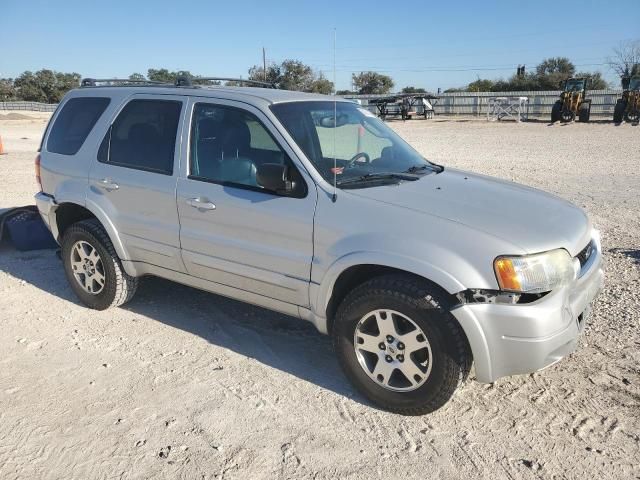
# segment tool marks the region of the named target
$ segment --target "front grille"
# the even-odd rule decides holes
[[[583,268],[595,251],[595,244],[593,239],[577,254],[576,258],[579,260],[581,268]]]

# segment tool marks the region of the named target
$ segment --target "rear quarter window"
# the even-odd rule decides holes
[[[110,99],[103,97],[77,97],[67,101],[58,115],[53,125],[47,141],[47,151],[65,155],[75,155],[81,147],[97,121],[110,103]]]

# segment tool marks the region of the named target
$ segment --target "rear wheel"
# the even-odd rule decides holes
[[[591,106],[590,102],[583,102],[580,107],[579,112],[579,121],[582,122],[588,122],[590,117],[590,106]]]
[[[551,112],[551,122],[554,123],[560,121],[561,117],[562,103],[561,101],[556,101],[556,102],[553,106]]]
[[[471,354],[464,332],[446,307],[447,300],[428,282],[406,275],[390,275],[372,279],[351,292],[339,306],[332,332],[334,346],[342,368],[348,378],[363,395],[383,409],[407,415],[420,415],[432,412],[444,405],[468,376],[471,364]]]
[[[638,123],[640,119],[640,111],[636,109],[632,109],[634,110],[628,111],[626,112],[624,116],[626,122],[634,124]]]
[[[626,108],[626,103],[623,99],[619,99],[616,103],[614,110],[613,119],[614,123],[618,124],[622,122]]]
[[[95,219],[89,219],[73,224],[64,233],[61,244],[61,254],[67,279],[72,289],[82,302],[89,307],[98,310],[102,310],[124,304],[132,298],[137,288],[138,279],[129,275],[123,270],[121,262],[116,253],[112,243],[101,224]]]

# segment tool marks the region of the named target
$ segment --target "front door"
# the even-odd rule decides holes
[[[179,248],[179,226],[175,194],[178,166],[179,150],[176,146],[181,128],[183,110],[187,101],[185,97],[158,95],[134,95],[126,103],[112,122],[99,149],[98,158],[90,172],[87,202],[104,211],[119,233],[130,258],[124,260],[143,262],[179,271],[184,271]]]
[[[294,155],[263,113],[242,103],[223,100],[195,99],[190,102],[191,115],[188,147],[183,150],[186,158],[177,186],[177,196],[182,257],[188,273],[214,282],[296,305],[309,306],[308,288],[313,250],[313,220],[316,203],[316,187],[304,171],[292,160]],[[293,194],[284,196],[262,188],[256,178],[257,171],[263,163],[275,163],[287,165],[296,185]]]

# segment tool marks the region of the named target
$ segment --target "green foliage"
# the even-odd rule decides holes
[[[0,101],[8,101],[16,99],[16,90],[14,86],[13,79],[7,78],[2,78],[0,81]]]
[[[390,92],[394,85],[393,79],[389,76],[375,72],[369,71],[365,72],[361,72],[358,74],[352,74],[352,81],[359,94],[385,94]]]
[[[350,90],[338,90],[336,93],[336,95],[342,96],[349,95],[354,95],[358,93]]]
[[[266,77],[264,67],[256,65],[249,69],[249,79],[259,81],[265,81],[273,84],[278,88],[289,90],[329,94],[333,91],[333,83],[324,77],[323,74],[315,71],[309,66],[298,60],[293,60],[289,59],[284,61],[280,64],[269,64],[266,69]]]
[[[320,73],[316,72],[308,65],[306,65],[299,60],[285,60],[280,65],[272,63],[267,66],[266,75],[263,67],[259,65],[255,65],[249,69],[249,79],[263,82],[265,81],[285,90],[295,90],[303,92],[308,92],[330,94],[333,90],[333,83]]]
[[[143,74],[137,73],[133,73],[127,78],[130,80],[146,80],[146,79]]]
[[[472,92],[476,91],[489,92],[558,90],[564,81],[572,77],[584,77],[589,78],[588,89],[596,90],[608,88],[608,84],[603,78],[601,72],[581,72],[576,74],[574,64],[568,59],[564,57],[556,57],[543,60],[536,68],[534,72],[519,76],[515,74],[508,79],[493,80],[480,78],[462,89],[449,89],[444,92],[467,91]]]
[[[426,93],[426,89],[417,87],[410,86],[406,86],[400,91],[403,93],[413,94],[416,93]]]
[[[579,72],[574,76],[579,78],[583,77],[587,78],[587,90],[598,90],[605,89],[609,88],[609,86],[602,76],[601,72]]]
[[[195,78],[189,71],[170,71],[164,68],[161,69],[148,69],[147,74],[147,79],[153,81],[157,81],[165,83],[175,83],[176,79],[180,76],[186,76],[184,77]]]
[[[468,91],[483,92],[491,91],[493,87],[494,83],[493,81],[484,79],[479,79],[469,84],[467,88]]]
[[[80,82],[80,75],[76,73],[67,73],[57,72],[50,70],[44,69],[34,73],[30,71],[23,72],[20,76],[15,79],[13,83],[19,99],[27,101],[33,101],[47,103],[55,103],[59,102],[68,90],[78,87]]]

